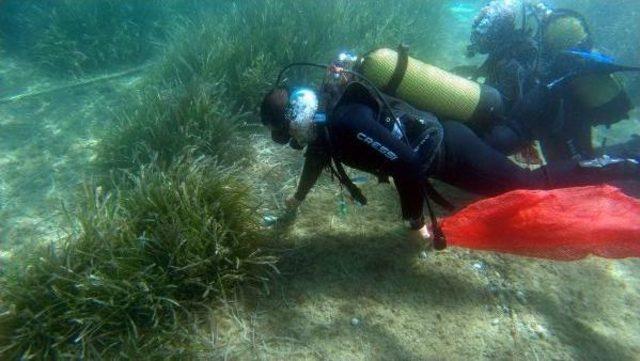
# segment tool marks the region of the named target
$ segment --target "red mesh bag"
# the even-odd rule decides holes
[[[582,259],[590,254],[607,258],[640,257],[640,201],[624,194],[617,188],[610,186],[590,186],[546,191],[519,190],[474,203],[452,216],[443,220],[441,225],[449,246],[453,246],[565,261]]]

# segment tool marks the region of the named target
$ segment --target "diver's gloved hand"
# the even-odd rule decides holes
[[[290,196],[285,200],[285,204],[287,211],[297,211],[298,208],[302,202],[302,201],[299,200],[294,197],[296,196]]]
[[[285,209],[279,217],[277,217],[277,222],[275,223],[276,227],[280,229],[287,228],[292,225],[297,217],[298,208],[302,202],[296,199],[295,197],[291,196],[286,199],[284,203],[285,203]]]

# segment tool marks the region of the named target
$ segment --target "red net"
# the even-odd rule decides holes
[[[592,255],[608,258],[640,257],[640,201],[624,194],[617,188],[610,186],[590,186],[546,191],[534,191],[522,190],[510,192],[500,196],[476,202],[450,217],[442,220],[442,228],[447,238],[448,245],[481,250],[494,251],[519,255],[566,261],[577,260]]]

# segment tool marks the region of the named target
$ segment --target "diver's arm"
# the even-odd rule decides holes
[[[358,104],[351,104],[341,112],[341,118],[338,123],[338,131],[350,134],[357,138],[356,142],[374,150],[373,155],[370,160],[373,168],[377,168],[384,174],[391,176],[394,180],[401,204],[403,217],[406,220],[413,221],[412,228],[421,228],[423,224],[423,204],[424,200],[423,189],[423,181],[421,173],[422,164],[413,150],[402,140],[395,137],[383,126],[377,120],[375,114],[369,106]],[[357,153],[359,149],[347,150]]]
[[[383,163],[382,172],[389,175],[393,178],[400,200],[403,219],[408,222],[409,230],[408,238],[412,246],[423,248],[426,241],[429,248],[431,236],[423,214],[425,196],[424,191],[424,180],[421,173],[422,163],[413,150],[403,141],[394,137],[381,125],[371,119],[368,123],[367,133],[394,154],[398,158],[388,159]]]
[[[328,164],[330,159],[324,147],[318,144],[311,144],[307,149],[302,173],[298,183],[297,190],[293,197],[289,202],[292,206],[296,206],[304,200],[311,189],[314,186],[323,170]],[[292,200],[298,201],[297,203]]]

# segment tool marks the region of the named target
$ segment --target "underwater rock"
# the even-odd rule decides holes
[[[509,306],[506,304],[502,304],[500,307],[500,308],[505,315],[509,315],[511,314],[511,310]]]
[[[543,326],[539,324],[534,324],[536,325],[532,325],[531,328],[532,331],[538,338],[543,339],[547,338],[549,335],[549,331]]]
[[[485,263],[481,261],[476,261],[478,262],[473,263],[472,268],[478,272],[485,271],[486,267]]]

